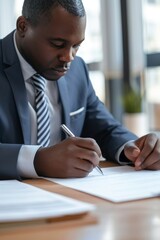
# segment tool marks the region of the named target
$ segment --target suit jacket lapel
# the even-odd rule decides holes
[[[57,81],[59,92],[59,93],[61,100],[62,104],[63,116],[62,123],[66,124],[69,128],[70,126],[70,117],[69,112],[70,114],[69,102],[69,98],[67,86],[66,80],[65,76],[63,77]],[[65,135],[63,132],[62,135],[63,139],[65,136]]]
[[[3,56],[4,62],[9,66],[4,70],[9,81],[12,89],[17,108],[17,109],[19,116],[23,134],[25,144],[30,144],[30,127],[29,114],[28,103],[25,85],[21,71],[20,66],[15,50],[13,42],[13,34],[10,34],[8,38],[4,39],[3,44]],[[10,42],[11,43],[6,45],[12,47],[9,49],[5,47],[6,42],[7,42],[10,41]]]

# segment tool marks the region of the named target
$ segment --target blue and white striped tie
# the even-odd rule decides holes
[[[50,142],[50,121],[49,114],[48,103],[45,94],[45,87],[46,81],[43,77],[38,74],[34,74],[32,78],[33,78],[33,82],[35,87],[35,99],[37,118],[37,144],[44,146],[48,146]]]

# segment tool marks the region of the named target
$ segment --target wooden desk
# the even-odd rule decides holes
[[[76,240],[160,240],[160,199],[158,198],[116,204],[102,199],[61,186],[41,179],[31,180],[24,181],[30,184],[49,191],[59,193],[80,200],[96,204],[97,208],[93,213],[75,218],[63,219],[60,221],[55,222],[51,220],[50,221],[46,220],[29,222],[12,224],[0,224],[0,239],[7,240],[17,240],[21,239],[26,240]],[[103,163],[104,166],[110,166],[110,163]]]

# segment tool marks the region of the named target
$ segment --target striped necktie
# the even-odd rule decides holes
[[[45,93],[45,89],[46,81],[43,77],[38,74],[34,74],[32,78],[33,78],[33,82],[35,87],[35,101],[37,117],[37,144],[40,145],[44,146],[48,146],[50,142],[50,122],[49,113],[48,104]]]

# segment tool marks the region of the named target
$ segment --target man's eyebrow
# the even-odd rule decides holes
[[[65,43],[69,42],[67,39],[57,38],[50,38],[51,41],[56,41],[63,42],[67,42]],[[77,44],[81,44],[85,39],[82,39],[82,40],[77,43]]]

